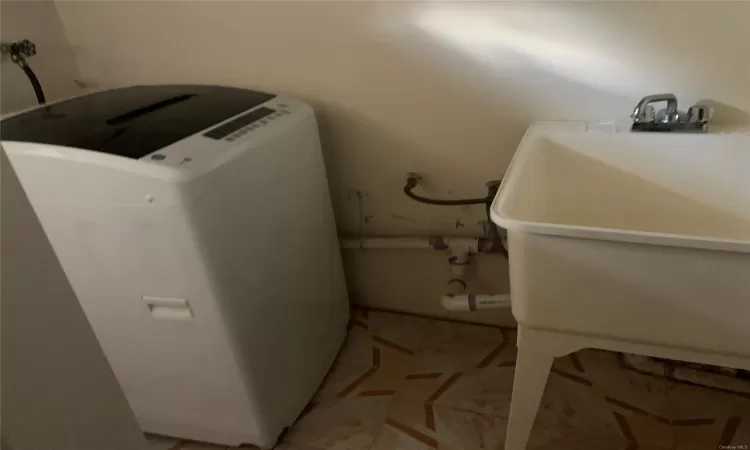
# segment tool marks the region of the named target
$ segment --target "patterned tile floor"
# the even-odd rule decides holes
[[[511,393],[515,359],[515,330],[455,323],[376,311],[354,310],[347,339],[333,367],[305,413],[283,438],[277,450],[311,450],[318,449],[357,450],[502,449]],[[750,444],[750,398],[641,374],[623,367],[616,353],[586,349],[556,360],[529,443],[529,450],[615,449],[630,450],[684,450],[741,449]],[[214,450],[222,447],[148,436],[154,450]]]

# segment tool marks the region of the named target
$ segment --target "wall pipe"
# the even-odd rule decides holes
[[[340,246],[342,249],[361,250],[385,250],[410,249],[433,250],[447,250],[451,248],[458,248],[463,247],[468,249],[470,253],[503,253],[491,238],[482,237],[478,238],[444,237],[442,236],[432,236],[430,237],[373,237],[351,238],[340,238]]]
[[[470,254],[481,253],[500,253],[507,254],[506,248],[499,249],[494,239],[482,237],[478,238],[458,238],[438,236],[430,237],[378,237],[340,238],[340,248],[350,250],[392,250],[411,249],[448,251],[452,273],[452,277],[448,282],[448,292],[441,297],[441,305],[446,309],[452,311],[475,311],[487,309],[510,308],[510,294],[493,295],[465,293],[467,285],[464,278],[466,268],[470,262]]]
[[[507,308],[511,308],[510,298],[509,294],[488,295],[480,294],[461,294],[457,295],[447,294],[441,297],[441,304],[445,309],[453,311],[475,311],[487,309]]]
[[[0,43],[0,53],[9,55],[12,62],[19,66],[23,71],[29,80],[35,93],[37,100],[40,105],[45,104],[46,100],[43,89],[37,76],[27,62],[26,58],[36,55],[35,44],[27,40],[5,43]]]

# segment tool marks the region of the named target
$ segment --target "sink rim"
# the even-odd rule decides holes
[[[587,124],[576,122],[538,122],[529,127],[520,143],[490,208],[490,216],[493,222],[506,229],[531,233],[557,236],[670,246],[750,253],[750,239],[736,239],[678,233],[645,231],[610,227],[599,227],[571,224],[563,224],[541,221],[532,221],[515,218],[507,214],[504,208],[509,201],[510,193],[523,172],[524,163],[536,148],[534,144],[550,135],[566,133],[582,133],[613,134],[613,131],[588,130]],[[728,133],[716,134],[701,134],[665,134],[653,135],[654,139],[684,139],[699,140],[710,139],[722,136],[740,136],[750,141],[750,135],[743,133]],[[645,133],[639,133],[634,139],[652,139]],[[615,132],[629,137],[634,136],[627,132]]]

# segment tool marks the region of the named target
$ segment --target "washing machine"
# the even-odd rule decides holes
[[[101,91],[24,111],[0,121],[0,139],[142,428],[148,432],[229,445],[248,443],[269,449],[307,405],[332,363],[346,334],[348,302],[332,208],[315,117],[311,107],[292,98],[257,91],[217,86],[137,86]]]

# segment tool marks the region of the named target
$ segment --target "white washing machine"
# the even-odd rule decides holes
[[[314,112],[308,105],[286,97],[236,88],[205,86],[136,86],[94,93],[29,110],[1,120],[2,143],[127,397],[144,431],[230,445],[249,443],[269,448],[302,411],[332,364],[346,332],[348,303],[334,220]]]

